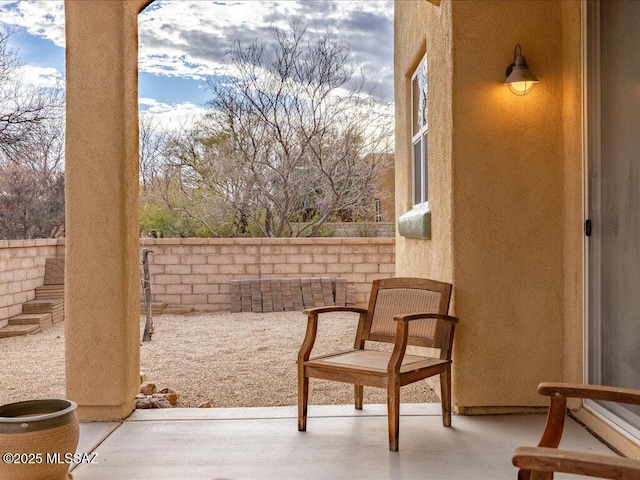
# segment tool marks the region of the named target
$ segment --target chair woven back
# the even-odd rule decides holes
[[[397,326],[393,316],[414,313],[429,313],[448,314],[452,286],[447,283],[417,278],[393,278],[373,281],[369,309],[369,315],[364,327],[363,339],[394,343]],[[409,328],[408,344],[440,348],[441,333],[437,328],[438,321],[430,319],[412,321]]]

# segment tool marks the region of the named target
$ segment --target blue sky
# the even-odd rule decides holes
[[[157,0],[139,15],[139,98],[141,114],[153,115],[165,128],[175,128],[190,123],[204,112],[204,104],[208,98],[203,83],[208,76],[229,75],[224,63],[224,55],[235,41],[270,40],[269,28],[273,26],[284,28],[295,18],[312,30],[324,31],[332,26],[337,36],[349,43],[352,60],[376,86],[379,94],[392,101],[393,78],[393,0],[351,1],[347,0],[223,1],[201,0]],[[24,64],[23,73],[26,82],[41,85],[61,84],[64,80],[64,9],[62,0],[31,0],[9,1],[0,0],[0,27],[17,29],[11,40],[12,48],[17,50]]]

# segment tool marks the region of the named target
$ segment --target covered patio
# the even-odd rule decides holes
[[[386,405],[366,405],[362,411],[356,411],[352,405],[310,407],[308,431],[303,433],[296,430],[296,407],[241,408],[235,409],[174,409],[137,411],[123,422],[82,423],[79,453],[97,452],[93,464],[80,464],[73,470],[74,480],[141,480],[151,478],[159,480],[181,478],[190,480],[235,479],[375,480],[380,479],[494,480],[515,479],[518,471],[510,462],[515,446],[537,444],[546,418],[539,414],[472,416],[455,416],[451,428],[443,428],[439,404],[403,404],[401,410],[400,452],[389,452],[387,442]],[[577,422],[568,418],[562,444],[564,448],[607,454],[613,453]],[[556,479],[576,477],[557,473]]]
[[[66,339],[67,397],[77,402],[82,422],[116,422],[84,424],[81,451],[98,453],[97,464],[77,466],[74,480],[157,478],[388,478],[483,479],[516,478],[510,457],[517,445],[536,445],[545,418],[518,413],[545,409],[547,400],[535,392],[541,381],[592,382],[588,367],[597,372],[602,363],[589,344],[589,272],[586,227],[587,146],[585,121],[583,69],[586,55],[586,6],[597,2],[531,0],[469,2],[442,0],[395,1],[396,155],[396,217],[412,210],[415,203],[413,124],[413,74],[420,65],[429,65],[428,130],[423,160],[428,162],[428,178],[418,178],[429,203],[418,212],[430,228],[419,235],[396,235],[396,275],[437,279],[454,284],[453,313],[460,318],[453,355],[453,429],[442,428],[440,417],[425,407],[403,406],[399,454],[387,452],[385,408],[367,407],[361,414],[348,407],[311,408],[308,433],[296,431],[294,410],[290,408],[151,412],[134,412],[134,397],[139,387],[139,312],[137,46],[137,16],[149,0],[90,2],[66,0],[67,76],[67,188],[66,299],[68,335]],[[568,404],[578,417],[628,456],[640,456],[636,431],[597,414],[575,399]],[[526,98],[512,95],[502,83],[514,46],[522,44],[541,82]],[[569,422],[565,448],[608,450],[574,421]],[[637,247],[637,235],[628,237],[630,247]],[[636,339],[637,335],[623,332],[622,339]],[[637,354],[637,344],[629,344],[629,353]],[[631,255],[620,264],[633,264]],[[624,370],[615,363],[613,374]]]

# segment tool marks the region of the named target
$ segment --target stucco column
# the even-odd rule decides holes
[[[138,210],[137,34],[137,14],[146,2],[65,0],[66,31],[66,86],[67,108],[66,131],[66,282],[65,297],[66,319],[66,395],[79,404],[79,416],[82,421],[101,421],[123,419],[133,410],[135,394],[139,387],[139,322]]]
[[[452,395],[458,414],[510,413],[547,408],[547,400],[536,393],[538,383],[579,377],[582,317],[580,307],[582,240],[580,191],[581,181],[580,49],[580,2],[572,1],[525,0],[514,2],[491,0],[472,2],[443,0],[438,7],[428,2],[395,2],[396,172],[397,214],[402,214],[412,208],[411,75],[426,51],[429,65],[428,140],[429,203],[432,229],[430,240],[396,237],[396,276],[425,276],[454,284],[453,312],[460,319],[454,344]],[[526,97],[515,96],[503,85],[505,68],[512,61],[515,44],[520,44],[532,70],[541,81]],[[570,363],[564,352],[569,347],[575,360],[573,374],[564,368]],[[573,207],[572,222],[565,224],[566,205]]]

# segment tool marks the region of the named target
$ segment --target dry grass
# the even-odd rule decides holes
[[[215,407],[233,407],[295,405],[297,400],[296,383],[296,358],[306,327],[306,317],[299,312],[281,312],[277,313],[200,313],[188,315],[161,315],[154,319],[155,332],[152,341],[141,345],[141,370],[146,373],[147,381],[157,384],[158,388],[171,388],[179,394],[179,407],[192,407],[209,400]],[[59,324],[38,335],[0,339],[0,347],[3,357],[0,369],[0,404],[32,398],[55,397],[64,396],[64,324]],[[332,314],[321,320],[315,352],[352,348],[357,316],[346,314]],[[311,379],[310,404],[347,404],[353,401],[352,385]],[[424,381],[402,389],[402,402],[437,402],[438,398]],[[386,399],[383,389],[365,388],[365,403],[384,403]],[[145,325],[141,318],[141,329]]]

